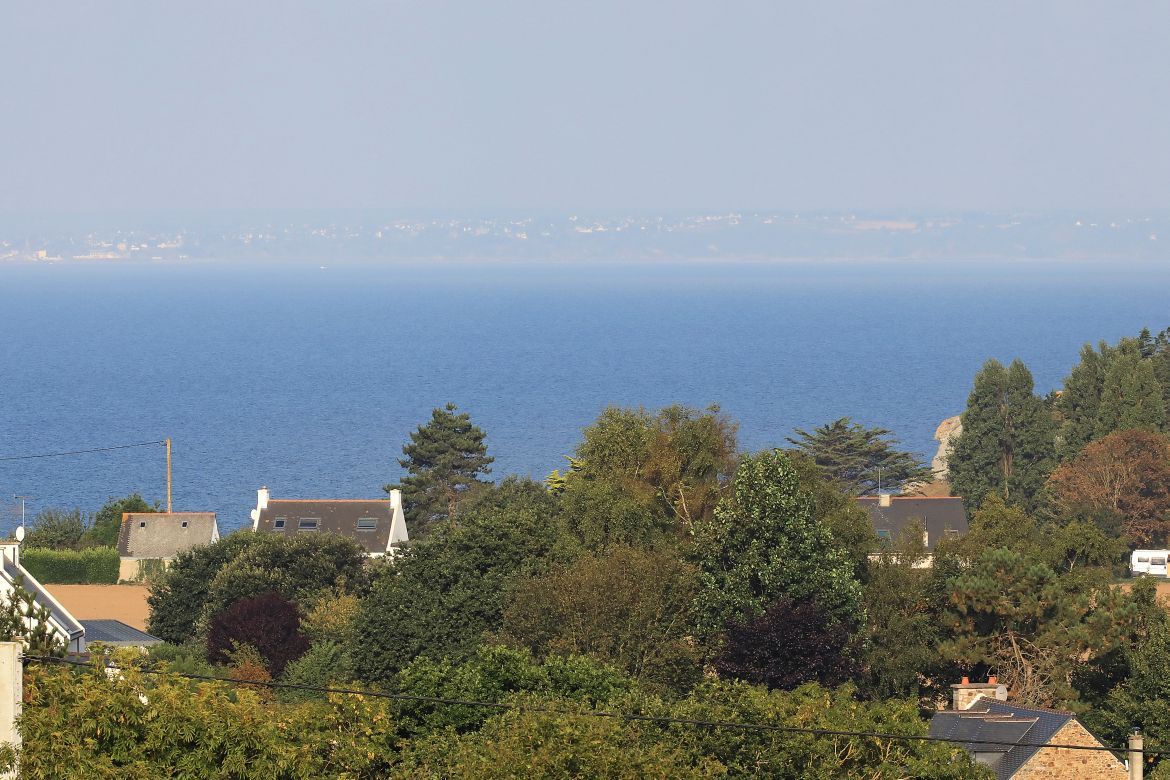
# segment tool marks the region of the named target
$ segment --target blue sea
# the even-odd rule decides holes
[[[435,406],[454,401],[486,431],[496,478],[514,474],[542,478],[572,452],[583,428],[607,405],[716,404],[737,421],[743,449],[783,446],[793,431],[845,416],[894,430],[905,447],[930,458],[938,421],[962,411],[974,373],[988,357],[1025,360],[1043,393],[1059,386],[1083,344],[1170,326],[1170,267],[1021,260],[945,265],[919,261],[548,265],[512,264],[306,265],[0,265],[0,457],[74,450],[172,438],[176,510],[215,510],[225,531],[247,524],[257,487],[267,485],[275,497],[376,497],[400,475],[401,446]],[[14,495],[27,495],[29,515],[46,506],[95,510],[109,497],[139,491],[152,500],[165,500],[164,449],[154,446],[67,457],[0,461],[0,532],[19,522]]]

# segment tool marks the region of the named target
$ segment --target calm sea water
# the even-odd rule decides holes
[[[794,429],[846,416],[893,429],[908,448],[930,457],[937,422],[962,410],[973,374],[987,357],[1025,359],[1043,392],[1060,385],[1083,343],[1170,325],[1170,269],[1022,261],[947,268],[906,262],[596,266],[448,265],[371,267],[271,267],[0,266],[0,456],[81,449],[171,437],[174,441],[175,509],[217,511],[224,530],[246,524],[257,486],[268,485],[276,497],[374,497],[401,473],[396,460],[408,435],[436,405],[455,401],[487,432],[496,474],[540,477],[561,466],[587,424],[608,404],[659,406],[677,402],[697,406],[717,403],[740,423],[740,443],[749,450],[782,444]],[[13,527],[12,495],[31,495],[29,513],[45,506],[97,508],[107,496],[140,491],[152,499],[165,499],[163,450],[154,447],[72,457],[0,462],[0,530]]]

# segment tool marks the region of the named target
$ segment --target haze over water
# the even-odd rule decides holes
[[[1170,325],[1170,269],[1148,266],[1125,268],[1029,261],[944,268],[904,261],[875,263],[683,264],[328,266],[0,266],[0,457],[173,438],[176,510],[217,510],[224,531],[246,524],[257,486],[268,485],[276,497],[374,497],[400,474],[401,445],[433,407],[453,400],[486,430],[496,478],[514,473],[539,479],[562,465],[587,426],[606,405],[720,404],[737,421],[744,449],[782,446],[795,427],[815,426],[844,415],[895,430],[906,447],[930,458],[937,422],[962,410],[975,372],[988,357],[1025,359],[1043,393],[1060,385],[1084,342],[1116,338]],[[165,500],[162,447],[72,457],[0,462],[0,506],[15,494],[36,496],[29,513],[46,506],[96,508],[108,497],[141,490],[149,499]],[[7,512],[0,531],[14,524]]]

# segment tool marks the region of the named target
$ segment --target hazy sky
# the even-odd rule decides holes
[[[191,208],[319,208],[587,210],[725,208],[859,209],[1170,208],[1170,2],[1147,2],[779,2],[652,2],[391,2],[240,0],[182,3],[148,2],[7,2],[0,11],[0,210]]]

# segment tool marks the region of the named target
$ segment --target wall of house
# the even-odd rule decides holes
[[[1127,780],[1128,773],[1123,764],[1110,752],[1066,749],[1060,748],[1042,748],[1012,776],[1013,780],[1095,780]],[[1049,742],[1069,745],[1100,746],[1099,741],[1074,719],[1058,730]]]
[[[141,582],[143,577],[142,565],[144,561],[158,561],[165,570],[172,563],[171,559],[148,559],[125,557],[121,557],[119,565],[119,573],[118,578],[119,582]]]

